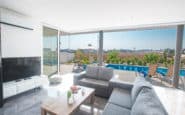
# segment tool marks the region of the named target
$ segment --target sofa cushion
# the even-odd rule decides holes
[[[123,89],[115,88],[112,93],[109,99],[109,103],[110,103],[121,106],[122,107],[129,109],[131,109],[132,105],[131,96],[131,92],[125,89]]]
[[[86,71],[86,76],[90,78],[98,79],[98,69],[100,69],[96,66],[87,66]]]
[[[167,115],[167,113],[160,101],[155,93],[153,89],[147,88],[143,88],[139,94],[133,106],[132,105],[131,115]]]
[[[142,89],[143,88],[145,87],[152,88],[152,85],[148,82],[142,77],[138,76],[139,77],[135,77],[137,78],[135,79],[133,87],[131,93],[132,104],[134,104],[135,101],[139,93]]]
[[[108,103],[105,107],[105,108],[102,115],[130,115],[131,110],[130,112],[130,110],[119,106],[114,104]]]
[[[113,77],[113,69],[104,67],[99,67],[99,74],[98,72],[99,79],[103,80],[108,81]]]
[[[94,79],[88,78],[84,78],[80,80],[80,82],[89,83],[87,84],[92,84],[100,86],[108,87],[109,85],[110,84],[106,81]]]

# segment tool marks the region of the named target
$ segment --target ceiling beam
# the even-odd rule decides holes
[[[64,34],[62,35],[69,35],[84,34],[97,33],[101,31],[106,32],[114,32],[125,31],[129,31],[144,30],[160,29],[169,28],[176,28],[178,24],[179,25],[185,25],[185,21],[181,21],[183,22],[179,22],[165,23],[152,24],[140,25],[126,26],[114,27],[104,28],[88,29],[84,30],[74,31],[67,32],[62,30]]]

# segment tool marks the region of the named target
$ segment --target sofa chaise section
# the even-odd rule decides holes
[[[148,82],[142,77],[137,77],[134,83],[132,84],[125,82],[115,80],[111,80],[110,84],[113,89],[112,93],[109,99],[107,104],[104,109],[103,114],[104,115],[166,115],[168,114],[161,103],[154,91],[151,84]]]
[[[131,113],[130,109],[127,109],[118,105],[112,104],[113,103],[108,103],[105,107],[105,109],[103,113],[103,115],[130,115]]]
[[[115,88],[112,93],[108,101],[110,103],[123,107],[129,109],[131,109],[132,105],[131,94],[131,92],[127,90],[118,88]]]

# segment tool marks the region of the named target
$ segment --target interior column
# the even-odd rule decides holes
[[[98,65],[101,66],[103,65],[103,31],[100,31],[99,34],[99,42],[98,55]]]
[[[173,76],[173,87],[178,88],[179,82],[179,74],[180,64],[181,60],[180,62],[181,56],[182,47],[183,39],[183,35],[184,25],[178,25],[177,27],[176,42],[175,56],[174,63],[174,68],[173,73],[174,71]]]

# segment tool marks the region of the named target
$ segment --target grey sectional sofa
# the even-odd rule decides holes
[[[150,83],[145,80],[145,78],[141,77],[136,77],[134,83],[130,83],[121,81],[117,79],[113,73],[113,69],[103,67],[87,66],[86,71],[81,73],[77,74],[74,75],[74,84],[79,85],[95,88],[95,94],[99,96],[106,97],[110,97],[107,104],[106,105],[103,112],[103,115],[168,115],[168,114],[163,106],[160,101]]]
[[[86,71],[78,74],[75,74],[74,77],[73,81],[75,85],[80,85],[89,87],[94,88],[95,88],[95,95],[103,97],[109,97],[112,91],[112,89],[109,84],[109,81],[113,78],[114,78],[113,70],[112,69],[98,66],[87,66],[86,69]]]
[[[134,83],[132,84],[124,82],[120,82],[122,81],[112,79],[110,82],[110,87],[114,87],[114,88],[106,106],[105,107],[103,113],[103,115],[168,115],[168,114],[158,98],[150,83],[146,81],[143,77],[137,77]]]

